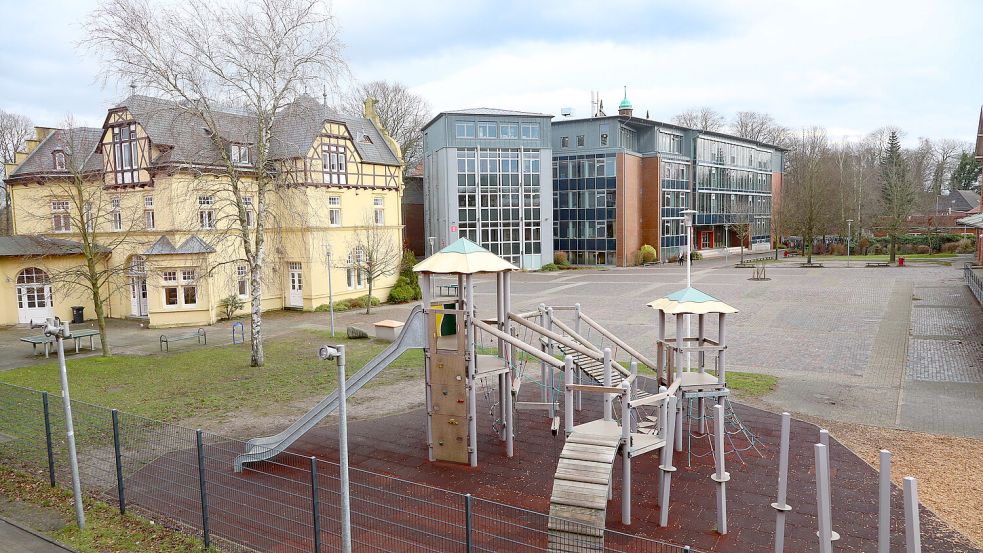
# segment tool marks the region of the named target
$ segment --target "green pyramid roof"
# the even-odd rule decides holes
[[[688,287],[669,294],[666,298],[680,303],[687,302],[701,303],[715,301],[719,301],[719,300],[697,289],[690,287]]]
[[[632,109],[632,105],[630,101],[628,100],[627,95],[627,87],[625,87],[625,91],[624,98],[619,105],[619,110],[630,109]]]
[[[488,250],[478,245],[466,238],[462,237],[440,250],[440,253],[459,253],[464,254],[482,252],[488,252]]]

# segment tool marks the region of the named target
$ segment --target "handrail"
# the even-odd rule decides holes
[[[583,384],[565,384],[565,389],[572,391],[577,391],[595,393],[620,395],[626,392],[625,390],[619,386],[602,386]]]
[[[589,350],[574,341],[569,340],[565,337],[549,330],[544,327],[522,318],[510,312],[507,316],[515,322],[532,330],[592,359],[599,361],[603,361],[603,354]]]
[[[514,316],[520,317],[524,319],[542,315],[540,314],[542,313],[538,310],[534,311],[530,311],[522,313],[518,313]]]
[[[479,320],[476,320],[472,322],[474,326],[498,338],[528,354],[557,368],[564,368],[564,362],[546,354],[534,348],[528,344],[503,332],[498,329]]]
[[[593,348],[601,355],[601,361],[603,361],[603,352],[599,351],[590,341],[582,336],[558,319],[553,319],[552,323],[568,334],[575,340]],[[631,375],[631,372],[623,366],[616,360],[612,358],[612,368],[618,372],[624,377]]]
[[[674,395],[678,389],[679,385],[679,380],[675,380],[666,391],[642,398],[631,400],[630,405],[632,407],[638,407],[655,403],[665,400]]]
[[[596,322],[581,311],[580,317],[590,326],[609,339],[634,358],[642,362],[651,369],[657,368],[657,364],[652,361]]]

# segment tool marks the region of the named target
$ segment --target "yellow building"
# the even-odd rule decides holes
[[[14,236],[0,240],[0,325],[16,324],[53,315],[68,317],[71,305],[84,305],[87,319],[94,316],[91,295],[79,290],[78,275],[86,260],[79,252],[84,242],[108,250],[97,262],[106,279],[103,289],[108,317],[145,319],[152,328],[212,324],[222,315],[221,299],[236,295],[249,306],[250,281],[242,235],[256,226],[256,184],[251,165],[257,154],[255,117],[231,111],[210,113],[220,136],[218,141],[183,105],[136,94],[109,110],[102,128],[37,129],[37,135],[7,168]],[[397,256],[401,250],[401,155],[398,145],[384,132],[374,111],[374,101],[367,99],[364,118],[336,114],[310,97],[302,97],[278,114],[267,152],[280,184],[267,197],[266,255],[261,287],[263,309],[311,309],[328,302],[328,250],[333,268],[331,276],[335,301],[367,294],[367,277],[356,262],[367,255],[355,235],[370,233],[384,241]],[[372,295],[384,301],[397,276],[393,274],[374,281]],[[221,170],[226,158],[235,164],[237,181]]]

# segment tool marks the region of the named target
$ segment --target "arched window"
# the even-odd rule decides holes
[[[146,257],[139,255],[132,255],[130,262],[130,274],[136,276],[141,276],[146,274]]]
[[[22,270],[17,277],[17,285],[50,285],[50,278],[46,272],[36,267],[29,267]]]

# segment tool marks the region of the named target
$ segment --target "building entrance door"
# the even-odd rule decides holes
[[[53,312],[52,293],[50,279],[46,272],[38,268],[27,267],[18,274],[16,282],[16,291],[18,311],[18,324],[29,324],[33,321],[41,321],[54,316]]]
[[[288,303],[289,307],[303,307],[303,289],[302,268],[301,263],[290,262],[288,266],[289,272],[289,280]]]
[[[145,277],[131,277],[131,316],[140,318],[147,317],[149,313],[148,306],[147,282]]]

